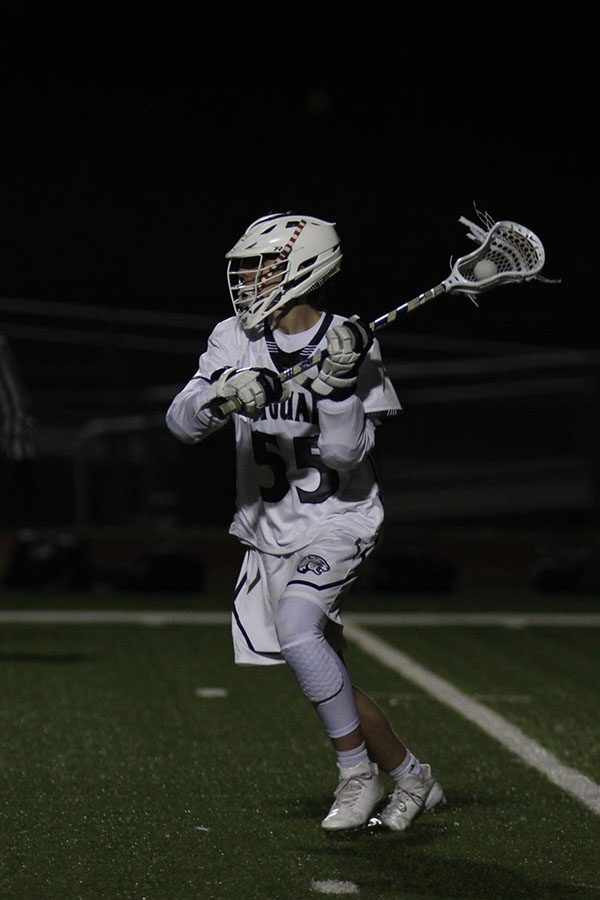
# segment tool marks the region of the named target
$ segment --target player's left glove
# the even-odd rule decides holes
[[[261,414],[265,406],[285,400],[290,396],[290,388],[281,382],[276,372],[263,368],[254,368],[238,369],[231,367],[215,371],[211,377],[211,384],[204,398],[204,405],[209,407],[212,413],[221,416],[219,406],[229,400],[233,400],[236,406],[235,412],[254,418]]]
[[[326,398],[338,401],[346,399],[354,393],[360,367],[373,342],[373,335],[367,323],[357,317],[353,317],[342,324],[331,328],[327,333],[327,356],[324,360],[318,375],[312,383],[311,389],[317,400]]]

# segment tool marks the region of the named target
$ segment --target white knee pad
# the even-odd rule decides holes
[[[359,723],[352,684],[347,669],[337,654],[325,639],[323,633],[327,618],[320,608],[306,599],[283,596],[277,609],[276,625],[282,656],[293,671],[304,695],[315,705],[329,736],[333,738],[340,737],[355,729]]]
[[[288,646],[282,646],[281,650],[284,658],[293,670],[296,676],[302,691],[311,702],[318,704],[333,698],[342,690],[344,679],[335,659],[335,653],[323,638],[317,639],[309,633],[304,639]]]

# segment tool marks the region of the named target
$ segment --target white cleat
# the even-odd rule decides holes
[[[321,824],[323,829],[331,831],[357,828],[367,823],[373,811],[385,795],[385,789],[376,764],[368,763],[348,768],[341,768],[338,785],[334,793],[334,801],[327,815]]]
[[[392,831],[402,831],[408,828],[416,817],[424,813],[429,812],[444,805],[446,801],[441,787],[431,772],[431,767],[427,764],[422,764],[420,775],[408,775],[395,789],[383,811],[373,820],[373,824],[381,824]]]

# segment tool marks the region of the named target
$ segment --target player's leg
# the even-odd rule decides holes
[[[357,752],[359,745],[364,743],[352,684],[346,665],[325,638],[326,615],[319,606],[299,593],[285,593],[279,602],[275,617],[275,624],[282,655],[294,673],[305,696],[311,701],[320,717],[334,746],[341,753]],[[363,759],[368,759],[366,749],[363,749]]]
[[[377,769],[370,760],[363,737],[351,679],[339,651],[343,646],[338,610],[340,596],[355,580],[361,563],[373,547],[372,543],[353,538],[347,534],[327,534],[290,560],[289,576],[277,608],[275,621],[282,654],[294,672],[303,692],[313,704],[330,738],[337,756],[339,779],[335,802],[323,823],[325,829],[351,828],[366,822],[384,794],[383,784]]]
[[[370,757],[395,782],[395,788],[386,806],[377,818],[384,826],[392,830],[405,830],[419,814],[430,811],[444,804],[445,798],[441,787],[431,772],[431,768],[428,764],[422,763],[408,750],[393,730],[387,717],[375,701],[359,688],[354,685],[354,694],[361,724],[361,728]]]
[[[351,679],[343,661],[325,638],[326,615],[319,606],[299,593],[287,592],[280,600],[275,619],[282,655],[294,673],[303,693],[311,702],[319,715],[336,751],[339,776],[334,802],[322,825],[327,831],[352,828],[364,825],[385,794],[376,766],[370,761],[361,730]]]
[[[362,733],[371,759],[376,763],[382,771],[389,772],[402,764],[408,753],[407,749],[393,730],[387,717],[376,702],[361,689],[354,685],[354,696],[360,720]]]

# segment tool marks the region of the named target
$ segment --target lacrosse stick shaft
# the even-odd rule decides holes
[[[469,235],[479,246],[475,251],[458,259],[453,265],[449,276],[441,283],[391,311],[382,315],[369,325],[370,330],[374,333],[443,293],[462,292],[472,300],[474,295],[499,285],[526,281],[538,278],[545,261],[544,249],[540,239],[529,229],[512,221],[501,221],[493,224],[487,215],[481,216],[485,229],[461,217],[460,221],[469,228]],[[326,350],[321,350],[308,359],[284,370],[278,376],[281,383],[291,380],[324,360],[328,355]],[[493,274],[479,279],[475,274],[476,263],[488,258],[493,264]],[[223,416],[241,409],[235,398],[220,404],[218,410]]]
[[[446,283],[441,283],[435,287],[415,297],[389,312],[382,315],[369,324],[370,331],[374,333],[378,331],[447,291]],[[279,381],[283,383],[293,379],[314,366],[319,364],[330,354],[324,349],[316,352],[313,356],[286,369],[279,373]],[[232,399],[218,405],[218,412],[223,416],[238,410],[238,404]]]
[[[446,291],[445,284],[440,284],[426,292],[421,294],[391,311],[382,315],[369,324],[369,329],[374,333],[378,331],[433,299]],[[324,349],[315,353],[312,357],[282,371],[279,375],[279,379],[282,383],[290,380],[323,361],[330,354]]]

